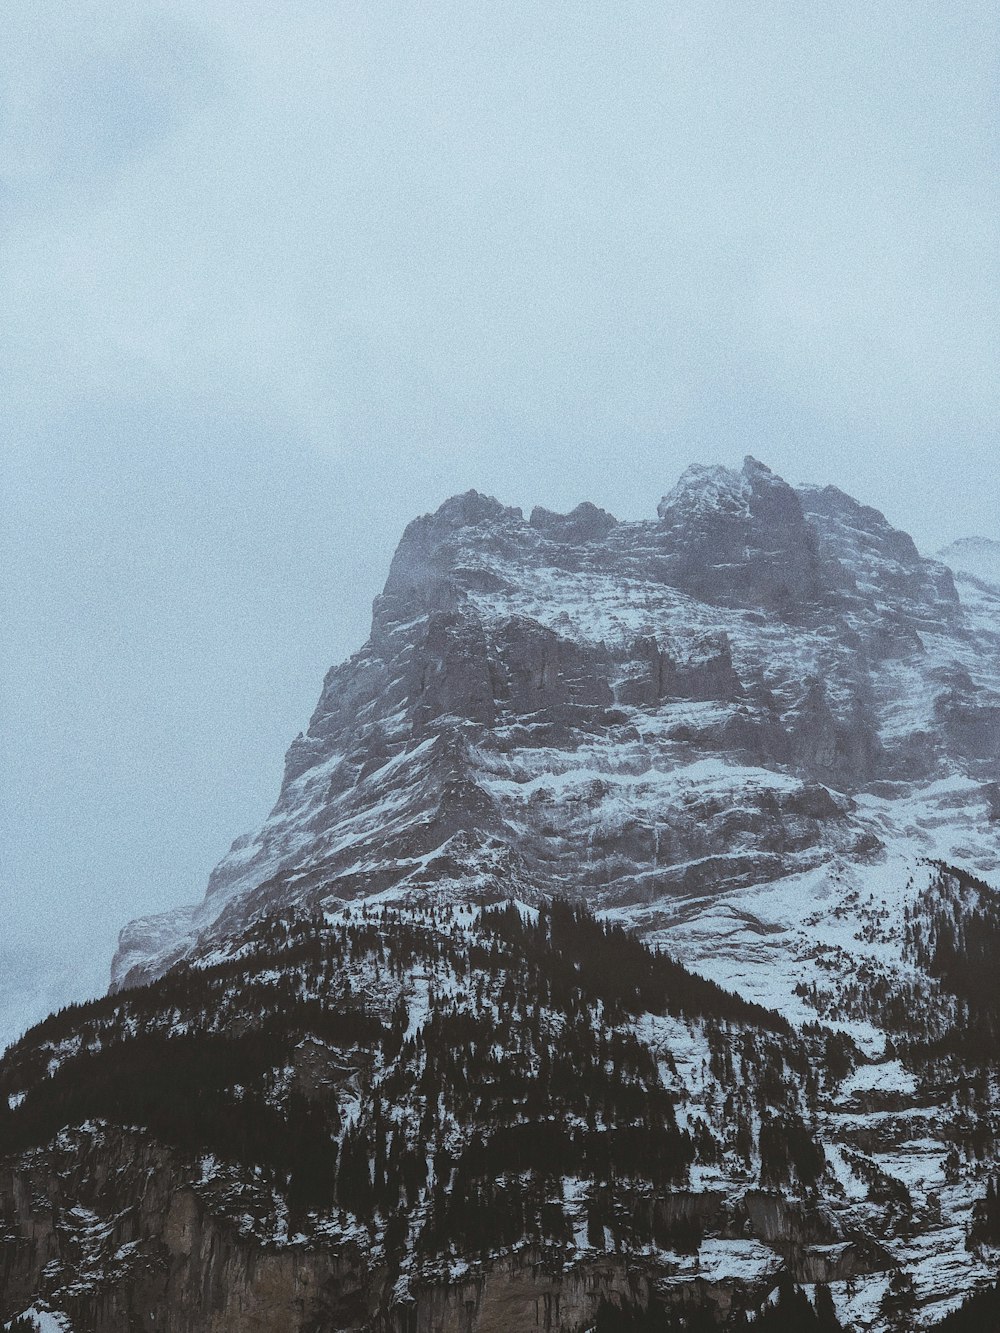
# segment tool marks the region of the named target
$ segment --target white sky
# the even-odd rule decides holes
[[[3,407],[3,767],[0,820],[6,950],[86,963],[101,978],[115,930],[128,916],[200,897],[210,865],[270,807],[286,742],[307,722],[325,668],[360,644],[394,544],[408,518],[473,485],[511,503],[566,508],[586,497],[624,517],[648,516],[688,461],[736,462],[749,450],[792,481],[833,482],[882,509],[930,550],[958,535],[1000,536],[997,459],[998,201],[997,8],[992,2],[709,0],[501,0],[485,5],[429,0],[172,1],[24,0],[5,15],[0,36],[0,385]],[[79,985],[71,968],[46,997]]]

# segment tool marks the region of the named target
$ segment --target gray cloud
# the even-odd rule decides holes
[[[6,18],[0,48],[3,76],[0,86],[0,181],[12,220],[24,225],[24,209],[49,207],[67,199],[71,192],[94,205],[106,201],[111,177],[124,173],[179,130],[185,119],[220,92],[219,48],[202,33],[153,8],[124,9],[93,1],[79,5],[34,4],[20,7]]]

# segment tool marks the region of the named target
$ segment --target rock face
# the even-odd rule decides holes
[[[9,1203],[6,1225],[17,1232],[16,1246],[6,1245],[1,1297],[3,1309],[24,1309],[39,1299],[68,1315],[76,1329],[164,1329],[171,1333],[262,1333],[309,1324],[333,1328],[362,1322],[374,1285],[357,1249],[342,1246],[334,1254],[262,1247],[241,1239],[234,1223],[221,1220],[171,1153],[141,1134],[89,1127],[63,1136],[48,1156],[10,1168],[0,1180],[0,1194]]]
[[[418,1288],[402,1311],[385,1316],[385,1274],[369,1266],[357,1245],[318,1248],[262,1246],[212,1207],[211,1188],[194,1182],[175,1155],[140,1134],[91,1128],[66,1135],[47,1159],[13,1169],[0,1179],[0,1196],[15,1202],[6,1224],[18,1232],[16,1247],[6,1246],[0,1309],[25,1309],[40,1300],[68,1316],[74,1329],[154,1329],[169,1333],[285,1333],[291,1330],[373,1328],[378,1333],[466,1333],[471,1321],[480,1333],[506,1333],[517,1328],[573,1329],[592,1321],[602,1298],[648,1299],[648,1284],[615,1255],[565,1273],[553,1272],[542,1254],[522,1253],[463,1283]]]
[[[665,580],[703,601],[730,606],[761,608],[790,618],[821,599],[825,590],[820,571],[816,535],[805,519],[799,498],[791,487],[755,459],[748,457],[740,474],[721,467],[691,467],[658,507],[666,563]]]
[[[238,841],[213,874],[201,907],[128,927],[113,969],[116,986],[148,978],[280,905],[309,908],[388,890],[466,895],[515,887],[525,898],[559,892],[607,908],[774,880],[843,856],[869,856],[886,837],[885,815],[873,823],[856,797],[880,783],[906,783],[912,791],[964,775],[975,784],[1000,779],[1000,635],[989,605],[963,605],[948,567],[920,556],[909,536],[833,487],[794,489],[750,457],[741,471],[692,466],[660,503],[657,521],[625,523],[586,503],[565,516],[536,508],[531,517],[472,491],[407,527],[374,610],[370,640],[352,659],[330,671],[308,730],[290,746],[279,802],[260,833]]]

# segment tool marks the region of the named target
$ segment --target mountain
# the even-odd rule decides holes
[[[620,523],[589,504],[562,516],[535,509],[530,519],[472,491],[408,527],[374,608],[371,637],[358,654],[329,673],[310,727],[289,749],[280,798],[262,831],[238,841],[211,877],[205,901],[196,908],[136,923],[124,932],[113,972],[117,986],[157,975],[180,957],[193,957],[278,905],[312,908],[378,892],[450,894],[460,902],[474,890],[578,897],[601,909],[661,909],[680,893],[746,886],[824,865],[833,853],[857,859],[884,842],[904,785],[909,804],[945,807],[960,844],[980,818],[998,777],[1000,676],[995,621],[969,619],[946,567],[920,557],[910,538],[833,488],[796,491],[750,458],[741,470],[692,467],[660,504],[658,522]],[[952,857],[946,835],[927,832],[913,849]],[[971,863],[988,869],[997,844],[989,835]]]
[[[568,513],[522,512],[470,491],[409,525],[394,556],[366,645],[328,674],[308,729],[289,748],[278,802],[262,829],[234,843],[197,906],[132,923],[122,933],[110,995],[40,1023],[0,1063],[4,1094],[5,1318],[35,1303],[67,1314],[79,1328],[464,1330],[692,1327],[763,1311],[757,1325],[861,1328],[928,1327],[996,1277],[1000,1224],[995,1218],[1000,1012],[992,979],[1000,946],[1000,900],[989,884],[1000,858],[1000,593],[954,558],[930,561],[880,514],[832,487],[795,489],[750,457],[740,469],[690,467],[646,522],[621,522],[588,502]],[[790,1283],[824,1287],[811,1315]]]

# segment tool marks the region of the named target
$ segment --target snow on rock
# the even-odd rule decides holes
[[[371,639],[354,657],[329,673],[309,728],[290,748],[280,799],[260,832],[239,840],[213,874],[203,904],[126,927],[113,973],[117,986],[157,974],[181,957],[198,958],[252,919],[276,910],[311,910],[360,897],[432,892],[448,897],[578,895],[650,932],[720,980],[804,1018],[796,984],[817,984],[835,951],[872,958],[895,947],[891,925],[852,918],[853,904],[896,903],[919,857],[940,858],[986,873],[1000,858],[1000,621],[991,628],[967,608],[944,565],[921,557],[908,536],[834,487],[793,489],[752,458],[740,469],[691,467],[661,503],[656,522],[620,522],[588,505],[565,517],[536,511],[532,518],[472,491],[409,526],[374,610]],[[855,1026],[857,1038],[875,1050],[876,1037]]]
[[[55,1312],[33,1305],[22,1312],[20,1318],[32,1320],[37,1333],[73,1333],[73,1329],[68,1316],[60,1312]],[[3,1326],[9,1328],[9,1323]]]
[[[877,1091],[905,1094],[912,1094],[916,1092],[916,1079],[912,1072],[906,1069],[899,1060],[892,1059],[861,1066],[840,1083],[840,1093],[848,1101],[854,1093]]]

